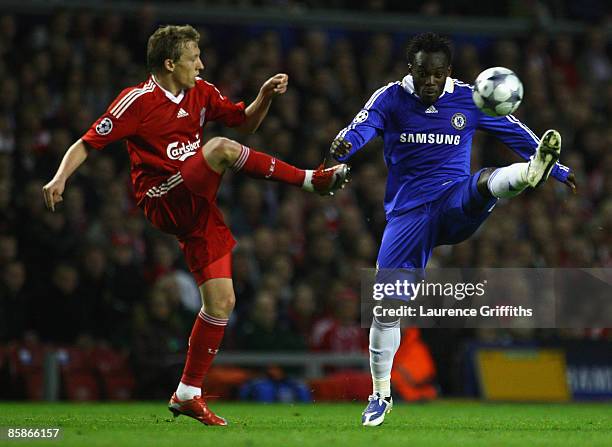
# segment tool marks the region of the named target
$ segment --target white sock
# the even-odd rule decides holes
[[[517,163],[501,168],[496,169],[489,178],[487,184],[489,190],[494,197],[501,198],[508,198],[516,196],[529,186],[527,179],[528,162],[524,162],[522,163]]]
[[[193,399],[196,396],[201,396],[201,388],[188,385],[180,382],[178,386],[176,391],[176,395],[180,401]]]
[[[373,380],[373,393],[380,393],[381,397],[391,397],[391,390],[390,379],[394,356],[400,344],[401,334],[401,330],[398,322],[394,325],[386,326],[374,320],[370,329],[369,340],[370,362],[370,367]]]
[[[309,192],[314,192],[314,188],[312,184],[312,182],[313,170],[305,170],[305,176],[302,188],[303,189]]]

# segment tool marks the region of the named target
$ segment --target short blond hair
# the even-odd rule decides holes
[[[189,25],[179,26],[175,25],[160,26],[148,39],[147,50],[147,66],[150,72],[158,72],[163,69],[165,60],[168,59],[175,61],[179,61],[183,49],[188,42],[192,41],[198,44],[200,39],[200,35],[196,29]]]

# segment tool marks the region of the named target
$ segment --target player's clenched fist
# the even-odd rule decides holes
[[[56,179],[53,179],[43,187],[43,193],[46,207],[52,211],[55,211],[55,205],[63,200],[62,194],[63,194],[65,187],[65,181]]]
[[[288,74],[280,73],[270,78],[262,85],[261,90],[262,93],[267,96],[278,95],[285,93],[287,91],[288,81]]]
[[[337,137],[332,143],[330,149],[330,153],[333,158],[337,160],[347,155],[350,151],[352,146],[351,142],[347,141],[342,137]]]

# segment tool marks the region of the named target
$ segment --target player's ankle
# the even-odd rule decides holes
[[[382,398],[388,400],[391,395],[391,376],[386,376],[388,377],[378,378],[372,377],[373,385],[373,392],[374,394],[378,393]]]
[[[314,192],[314,187],[312,183],[312,179],[314,171],[312,170],[304,170],[305,174],[304,180],[301,188],[306,191],[310,192]]]
[[[201,396],[201,388],[193,386],[186,384],[181,381],[178,386],[176,391],[176,395],[178,399],[182,401],[187,400],[193,399],[197,396]]]

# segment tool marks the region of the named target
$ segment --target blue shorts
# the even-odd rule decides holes
[[[382,269],[405,268],[425,268],[435,246],[442,245],[456,244],[469,238],[487,218],[497,202],[497,198],[483,198],[477,188],[477,182],[482,170],[466,178],[455,182],[439,199],[421,205],[389,219],[384,232],[377,260],[377,267]]]

